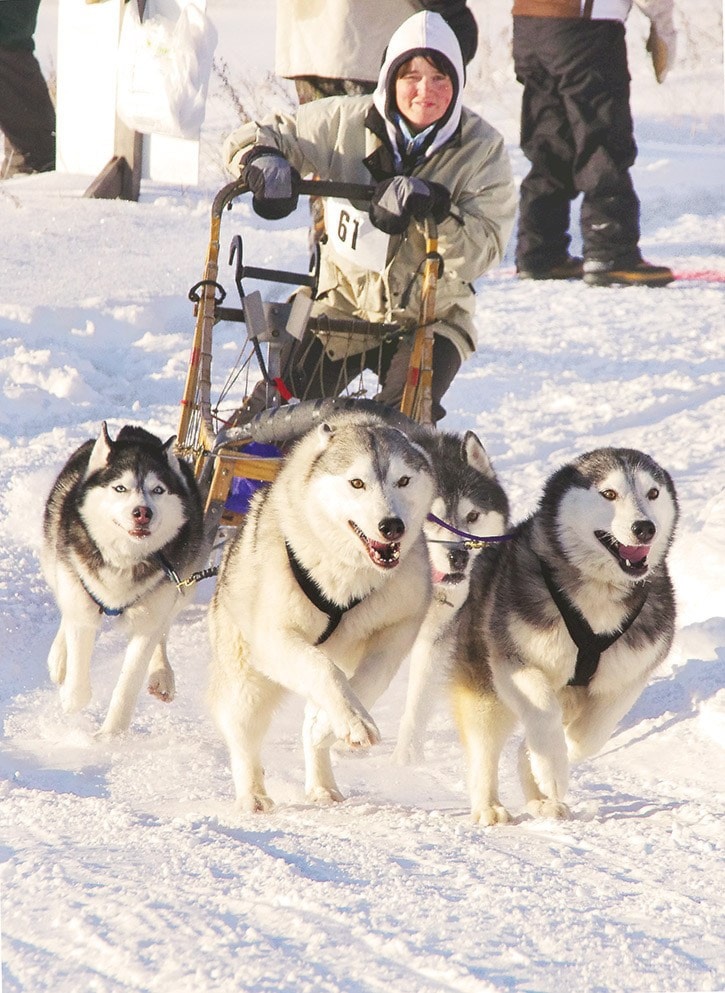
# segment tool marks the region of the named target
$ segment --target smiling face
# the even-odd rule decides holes
[[[448,109],[454,94],[453,82],[449,76],[439,69],[423,56],[417,56],[402,65],[396,77],[395,88],[395,96],[398,109],[413,131],[421,131],[442,118]]]

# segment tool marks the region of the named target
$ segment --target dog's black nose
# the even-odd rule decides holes
[[[144,525],[149,523],[151,520],[154,512],[147,506],[140,505],[134,508],[132,515],[137,523]]]
[[[651,521],[647,519],[638,520],[633,523],[631,529],[633,533],[640,542],[649,542],[654,537],[656,530],[655,524]]]
[[[448,554],[449,561],[452,572],[463,572],[468,562],[469,556],[469,551],[465,548],[459,548],[457,547],[450,550]]]
[[[405,531],[405,527],[404,522],[399,518],[395,517],[391,517],[380,520],[378,527],[380,532],[388,541],[398,541],[403,535]]]

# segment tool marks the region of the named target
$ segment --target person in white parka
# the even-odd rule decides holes
[[[236,130],[224,143],[224,159],[232,175],[242,177],[253,192],[253,207],[262,217],[283,217],[297,207],[296,180],[302,174],[324,179],[376,186],[369,209],[328,201],[327,238],[321,249],[320,275],[312,313],[400,325],[405,333],[393,342],[373,333],[351,345],[349,337],[306,340],[288,358],[285,379],[292,395],[302,398],[334,396],[365,367],[380,373],[382,402],[398,406],[405,383],[414,330],[419,319],[425,242],[421,223],[428,214],[436,220],[444,270],[437,284],[433,358],[433,416],[438,421],[445,412],[440,402],[464,359],[472,354],[477,344],[473,280],[500,262],[510,236],[516,208],[516,192],[510,163],[500,133],[461,103],[465,69],[458,38],[440,15],[422,10],[406,20],[390,38],[374,95],[333,97],[305,104],[293,115],[278,114]],[[250,416],[264,405],[264,389],[256,389],[248,405]],[[352,221],[340,226],[339,209]],[[355,245],[344,233],[355,229]]]

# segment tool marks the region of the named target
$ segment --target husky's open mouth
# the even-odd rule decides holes
[[[352,520],[348,522],[353,531],[360,539],[366,549],[370,559],[377,566],[384,569],[391,569],[398,565],[400,558],[400,542],[381,542],[370,539],[363,532]]]
[[[643,576],[648,570],[647,557],[650,551],[650,545],[642,545],[630,546],[621,544],[608,532],[597,530],[594,535],[600,542],[614,557],[623,571],[629,575],[636,576]]]

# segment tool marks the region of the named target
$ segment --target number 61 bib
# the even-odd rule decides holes
[[[380,272],[384,269],[387,259],[389,236],[373,226],[367,212],[355,208],[348,201],[329,198],[324,201],[325,217],[325,228],[329,245],[337,255],[361,268]]]

